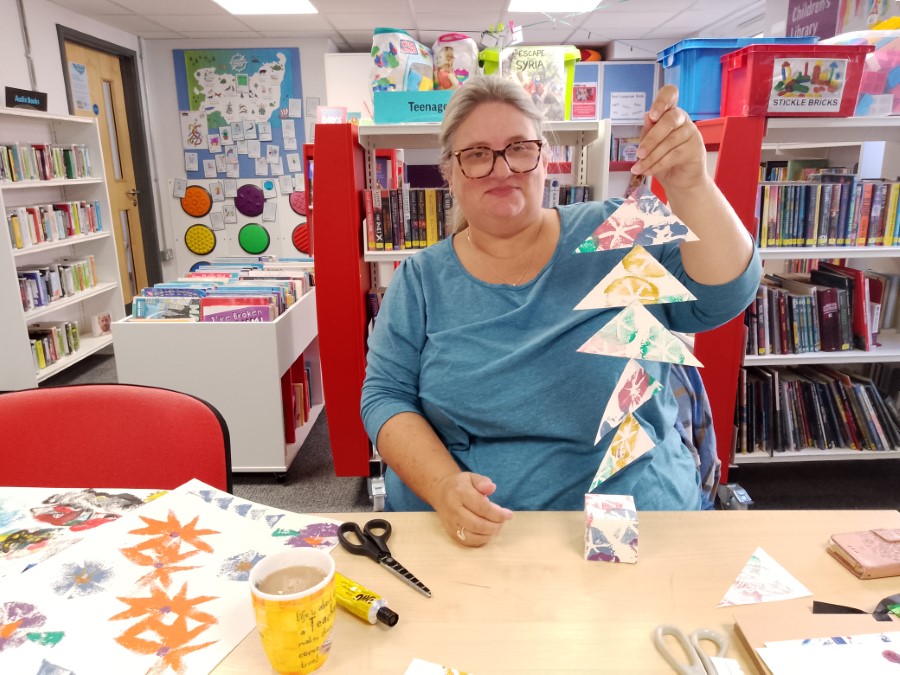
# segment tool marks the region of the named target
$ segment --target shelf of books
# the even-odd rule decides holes
[[[7,243],[0,244],[0,343],[6,361],[0,373],[0,390],[30,389],[111,343],[110,322],[123,318],[125,312],[112,225],[113,221],[104,176],[99,133],[95,120],[14,109],[0,109],[0,206],[6,219]]]
[[[733,462],[748,463],[900,458],[900,208],[900,118],[809,118],[767,120],[761,149],[755,213],[757,245],[764,262],[764,274],[755,300],[745,312],[745,358],[739,375]]]
[[[330,225],[316,231],[317,291],[320,296],[319,334],[321,339],[325,394],[329,404],[329,427],[336,473],[340,476],[369,476],[372,449],[360,419],[360,394],[365,372],[367,330],[375,308],[370,306],[370,297],[378,297],[377,289],[387,285],[390,278],[379,270],[392,270],[395,264],[420,249],[368,250],[368,231],[364,222],[366,215],[366,190],[376,190],[376,154],[379,149],[435,149],[439,147],[440,124],[408,124],[364,126],[317,124],[315,136],[316,178],[316,220]],[[571,182],[591,186],[593,199],[605,199],[609,172],[609,121],[549,122],[545,131],[552,145],[573,146]]]
[[[263,257],[217,258],[176,280],[144,289],[133,300],[132,315],[113,324],[118,382],[162,387],[177,390],[205,399],[219,410],[229,427],[233,471],[285,473],[324,407],[316,313],[316,294],[308,263]]]

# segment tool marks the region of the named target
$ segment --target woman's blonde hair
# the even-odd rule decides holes
[[[440,169],[446,181],[452,172],[453,150],[453,138],[459,127],[479,105],[487,103],[502,103],[513,106],[534,124],[535,132],[535,139],[544,139],[543,130],[543,117],[531,98],[521,85],[500,76],[478,76],[469,78],[453,95],[445,110],[440,135]],[[464,215],[458,205],[454,204],[451,216],[452,232],[463,231],[468,225]]]

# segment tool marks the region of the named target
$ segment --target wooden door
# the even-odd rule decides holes
[[[68,78],[70,72],[69,63],[84,65],[90,97],[88,106],[76,104],[74,114],[98,119],[106,178],[108,186],[123,296],[126,306],[130,304],[133,296],[149,285],[138,204],[140,197],[151,199],[150,195],[140,195],[136,189],[135,172],[132,157],[130,136],[121,69],[118,56],[66,41],[65,48],[67,62],[66,73]]]

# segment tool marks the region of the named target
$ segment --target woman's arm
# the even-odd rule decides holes
[[[488,542],[512,516],[512,512],[491,502],[489,497],[497,488],[489,478],[474,473],[462,471],[427,421],[417,413],[403,412],[392,417],[381,427],[377,439],[378,452],[387,464],[414,493],[434,508],[448,534],[456,538],[461,530],[464,537],[458,537],[465,545],[480,546]]]
[[[698,237],[700,241],[682,242],[681,250],[684,269],[691,278],[702,284],[715,285],[732,281],[745,271],[754,253],[752,240],[738,217],[707,172],[705,147],[699,131],[686,113],[677,107],[678,91],[668,84],[660,90],[645,118],[637,162],[631,171],[656,177],[665,189],[672,210]]]

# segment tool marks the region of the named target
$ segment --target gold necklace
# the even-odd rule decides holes
[[[497,277],[507,284],[516,287],[521,283],[523,278],[530,268],[532,264],[537,243],[541,237],[544,220],[542,216],[538,233],[530,248],[530,255],[526,266],[515,282],[511,282],[499,273],[485,261],[485,267]],[[490,258],[490,254],[477,246],[471,238],[470,233],[470,228],[466,229],[467,240],[474,250],[486,258]]]

